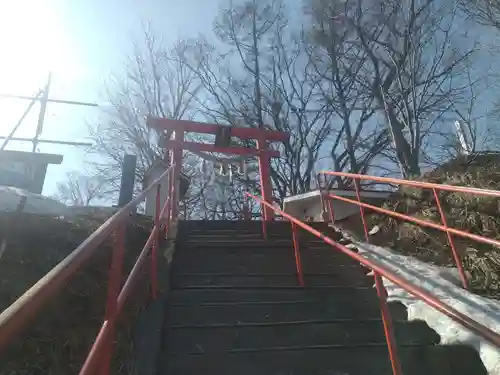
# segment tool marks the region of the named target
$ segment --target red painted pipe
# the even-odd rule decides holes
[[[100,329],[96,339],[78,375],[90,375],[95,373],[95,367],[96,367],[103,349],[108,337],[109,333],[109,328],[108,321],[104,321],[104,322]]]
[[[115,231],[114,236],[112,258],[109,273],[106,308],[105,313],[105,321],[107,321],[109,326],[109,332],[105,341],[105,344],[99,359],[100,363],[100,367],[99,370],[101,375],[107,375],[109,374],[114,344],[114,338],[116,319],[120,311],[117,308],[117,299],[120,289],[125,248],[124,235],[125,237],[125,224],[121,224]]]
[[[467,279],[461,260],[460,256],[456,247],[455,242],[451,234],[448,230],[449,228],[447,223],[447,219],[441,204],[437,190],[433,188],[433,193],[436,200],[436,204],[438,208],[443,226],[446,228],[446,233],[449,244],[457,267],[462,284],[465,289],[468,289],[468,283]]]
[[[322,171],[318,173],[322,174],[343,177],[350,177],[350,178],[368,181],[372,181],[389,184],[395,184],[430,189],[434,188],[440,191],[446,191],[457,192],[488,196],[500,197],[500,191],[487,189],[474,188],[461,186],[457,186],[424,182],[399,179],[393,178],[364,175],[340,172]]]
[[[428,221],[423,220],[413,217],[388,210],[362,202],[339,196],[328,194],[328,197],[334,199],[371,209],[378,212],[404,220],[412,222],[444,232],[471,239],[480,242],[489,244],[500,248],[500,241],[477,235],[467,232],[448,227]]]
[[[5,310],[0,315],[0,350],[4,347],[21,331],[43,306],[49,299],[53,295],[64,287],[71,278],[106,239],[120,224],[124,222],[135,209],[138,204],[144,200],[148,193],[154,189],[172,169],[171,165],[157,180],[130,202],[111,217],[84,241],[70,254],[43,277]]]
[[[293,222],[291,223],[292,229],[292,236],[294,249],[294,253],[296,264],[296,268],[299,286],[304,287],[305,283],[304,279],[300,253],[300,247],[299,236],[298,231],[296,226]]]
[[[330,245],[354,259],[400,287],[414,296],[422,300],[430,306],[454,320],[458,322],[466,328],[496,346],[500,348],[500,335],[450,306],[434,296],[424,289],[410,282],[382,266],[381,266],[331,239],[298,219],[288,214],[257,197],[249,193],[245,193],[250,197],[262,204],[266,205],[274,210],[274,211],[303,229],[320,238]]]

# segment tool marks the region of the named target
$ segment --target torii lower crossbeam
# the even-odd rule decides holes
[[[214,146],[216,145],[198,143],[196,142],[184,141],[183,143],[172,140],[167,140],[165,144],[167,148],[172,149],[175,147],[180,147],[184,150],[195,152],[197,151],[238,155],[258,156],[261,152],[257,149],[253,148],[235,147],[231,147],[223,148]],[[270,157],[280,157],[279,151],[273,150],[266,150],[261,153],[266,153]]]

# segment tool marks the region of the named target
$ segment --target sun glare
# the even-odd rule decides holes
[[[64,25],[61,14],[59,13],[56,0],[18,0],[5,2],[0,5],[0,45],[2,53],[2,59],[0,59],[0,91],[5,92],[26,94],[26,90],[33,91],[43,84],[47,77],[48,72],[51,71],[58,75],[70,75],[72,70],[76,68],[75,64],[71,61],[71,52],[72,48],[68,36],[68,31],[64,29]]]

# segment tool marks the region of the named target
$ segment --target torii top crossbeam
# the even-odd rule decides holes
[[[191,132],[207,134],[215,134],[219,128],[224,127],[224,125],[206,123],[183,120],[177,120],[169,119],[148,117],[147,122],[148,126],[154,129],[161,130],[180,130],[186,132]],[[261,128],[245,127],[231,127],[231,135],[246,140],[264,138],[268,141],[272,141],[285,142],[290,138],[290,134],[285,132],[275,131]]]
[[[259,171],[261,183],[262,196],[267,202],[272,202],[272,188],[270,176],[270,157],[279,157],[279,151],[268,149],[268,142],[284,142],[289,139],[290,134],[283,132],[260,128],[242,127],[230,127],[230,135],[245,140],[256,139],[257,149],[241,147],[219,147],[213,144],[184,141],[184,134],[188,132],[207,134],[218,134],[222,128],[227,128],[227,126],[217,124],[213,124],[190,121],[148,117],[147,122],[148,126],[160,132],[165,131],[175,133],[174,140],[166,139],[164,145],[165,148],[173,150],[172,155],[172,162],[175,166],[175,176],[179,176],[181,167],[183,150],[243,155],[257,155],[259,162]],[[274,212],[270,209],[266,208],[263,213],[263,220],[272,220]]]

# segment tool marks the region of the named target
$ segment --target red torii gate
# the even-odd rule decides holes
[[[165,131],[174,133],[174,140],[167,139],[164,146],[168,149],[172,149],[172,155],[171,162],[175,165],[174,170],[175,181],[179,179],[182,166],[182,158],[183,150],[198,152],[211,152],[238,155],[257,155],[259,159],[259,170],[261,186],[261,195],[265,201],[272,202],[272,188],[270,174],[270,157],[280,157],[279,151],[268,149],[268,142],[283,142],[289,140],[290,134],[283,132],[268,130],[260,128],[238,127],[230,127],[230,136],[246,140],[252,139],[256,141],[257,149],[242,147],[218,147],[214,144],[210,144],[187,141],[184,140],[185,133],[190,132],[215,135],[220,134],[221,129],[229,127],[221,125],[182,120],[178,120],[148,117],[147,122],[148,126],[160,132]],[[272,220],[274,217],[274,211],[268,207],[264,207],[263,214],[263,220]]]

